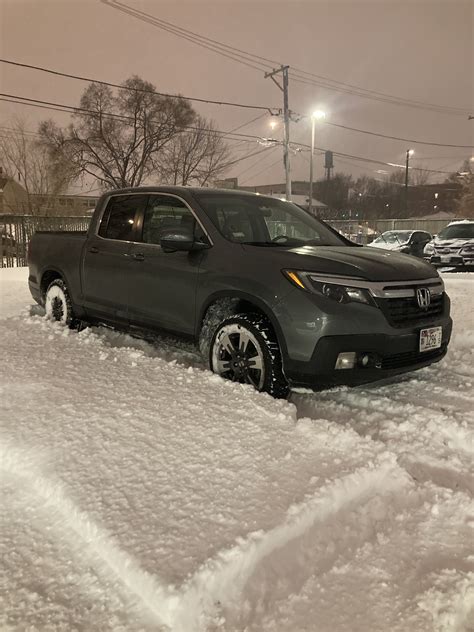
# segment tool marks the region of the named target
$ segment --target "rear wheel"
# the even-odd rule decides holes
[[[252,385],[257,391],[266,392],[275,397],[283,398],[288,395],[289,387],[282,370],[281,355],[278,343],[270,324],[267,319],[257,314],[239,314],[230,317],[221,322],[214,334],[211,344],[210,353],[210,366],[213,371],[222,377],[238,383],[246,383]]]
[[[46,291],[45,300],[45,305],[46,317],[70,327],[74,327],[76,322],[72,306],[72,303],[66,285],[62,279],[54,279],[49,285]]]

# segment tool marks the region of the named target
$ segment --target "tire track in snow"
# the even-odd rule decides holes
[[[164,586],[156,577],[152,577],[138,566],[133,559],[115,545],[110,534],[93,523],[85,513],[77,509],[73,502],[65,495],[61,486],[48,480],[38,466],[37,459],[33,459],[31,453],[12,446],[2,445],[0,449],[0,470],[21,480],[22,484],[43,501],[45,509],[52,508],[62,516],[65,530],[75,533],[82,541],[87,549],[96,556],[108,571],[118,578],[131,594],[135,596],[153,622],[153,629],[169,629],[172,615],[177,603],[176,596],[173,588]]]
[[[472,463],[474,456],[474,434],[468,423],[472,415],[470,411],[461,411],[455,416],[436,408],[411,400],[411,394],[416,399],[416,392],[402,394],[403,385],[393,386],[395,393],[382,392],[376,396],[368,390],[336,390],[321,394],[318,398],[311,395],[294,395],[293,400],[300,416],[323,418],[342,425],[348,425],[362,436],[368,436],[374,441],[383,443],[387,449],[398,456],[399,463],[418,481],[432,481],[438,485],[474,493],[474,480],[466,472],[472,472]],[[433,414],[427,416],[427,409]]]
[[[65,529],[78,536],[106,569],[116,577],[145,610],[145,615],[151,618],[154,625],[177,632],[196,632],[208,629],[223,607],[236,622],[239,618],[239,599],[249,581],[262,567],[266,560],[271,559],[272,574],[289,569],[302,584],[306,578],[306,567],[299,564],[299,555],[312,537],[312,531],[341,513],[352,512],[357,507],[374,500],[374,496],[386,496],[387,501],[400,494],[412,483],[407,474],[396,465],[391,457],[384,455],[379,462],[360,469],[341,479],[329,482],[312,497],[288,511],[286,521],[267,532],[257,532],[239,540],[235,547],[221,552],[214,558],[206,562],[179,590],[165,586],[156,578],[143,571],[132,558],[117,547],[108,533],[95,524],[66,497],[61,486],[48,480],[41,471],[37,457],[33,458],[30,453],[11,446],[3,446],[0,451],[0,469],[15,477],[44,503],[44,508],[53,509],[62,516]],[[285,559],[284,568],[279,569],[279,557]],[[357,536],[364,538],[365,532]]]
[[[237,542],[236,546],[222,552],[215,558],[206,562],[184,586],[173,627],[174,632],[202,632],[212,624],[220,627],[226,620],[234,631],[239,625],[241,600],[246,587],[254,576],[261,572],[265,575],[265,562],[269,561],[268,571],[271,585],[275,590],[282,576],[291,575],[294,579],[295,585],[303,583],[310,571],[300,560],[314,535],[314,531],[340,514],[342,515],[383,496],[387,505],[392,503],[394,495],[403,498],[407,489],[413,489],[413,482],[407,473],[396,465],[392,457],[386,455],[381,462],[358,470],[343,478],[329,483],[320,489],[315,495],[298,506],[290,508],[285,522],[266,532],[256,532]],[[368,534],[364,531],[357,539],[364,539]]]

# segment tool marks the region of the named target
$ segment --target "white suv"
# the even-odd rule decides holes
[[[424,258],[437,267],[452,267],[460,269],[469,266],[474,266],[474,220],[457,220],[452,222],[446,227],[430,242],[424,247]]]

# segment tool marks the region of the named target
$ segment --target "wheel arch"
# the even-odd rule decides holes
[[[42,272],[40,279],[40,289],[41,299],[44,305],[46,292],[51,282],[57,279],[62,279],[69,289],[68,281],[62,270],[52,266],[50,266]]]
[[[247,293],[235,290],[225,290],[216,292],[207,298],[202,306],[198,315],[196,333],[198,339],[208,310],[214,305],[230,300],[235,302],[231,312],[232,314],[243,313],[260,313],[268,319],[276,336],[280,349],[283,361],[284,363],[287,356],[287,350],[286,343],[283,332],[275,315],[270,307],[266,302],[259,298]]]

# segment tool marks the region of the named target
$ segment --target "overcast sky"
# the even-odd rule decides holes
[[[445,106],[473,108],[474,94],[473,2],[420,0],[405,2],[399,0],[278,2],[261,0],[180,1],[124,0],[127,4],[198,33],[252,53],[343,82],[407,99]],[[1,57],[119,83],[134,73],[153,83],[158,90],[196,97],[282,107],[281,91],[263,73],[225,58],[115,10],[97,0],[1,0]],[[290,81],[290,109],[306,115],[316,107],[325,109],[331,122],[394,136],[448,144],[469,145],[474,144],[474,122],[462,116],[388,104]],[[402,163],[408,146],[416,149],[412,164],[446,171],[455,170],[472,150],[427,146],[378,138],[323,125],[317,129],[316,146],[383,161]],[[77,105],[85,83],[0,64],[1,92]],[[239,175],[241,184],[283,182],[283,167],[277,149],[235,165],[227,176]],[[201,114],[214,118],[221,130],[231,130],[257,116],[259,112],[195,104]],[[30,129],[35,129],[39,120],[52,116],[62,124],[70,120],[66,114],[2,103],[0,111],[4,124],[15,113],[28,118]],[[375,172],[384,167],[335,158],[336,170],[382,177]],[[292,156],[292,179],[308,179],[308,154]],[[310,124],[306,118],[291,125],[292,141],[310,142]],[[248,134],[269,135],[269,116],[239,130]],[[237,147],[239,157],[260,147],[254,142]],[[323,176],[322,158],[317,156],[316,177]],[[440,173],[433,181],[445,178]]]

